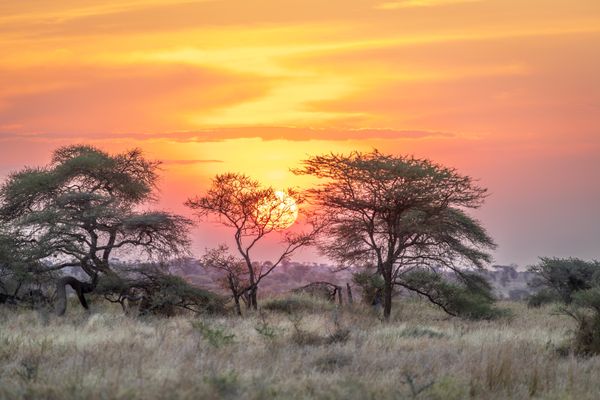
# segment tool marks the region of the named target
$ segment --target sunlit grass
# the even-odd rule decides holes
[[[292,314],[276,311],[252,313],[243,317],[205,317],[199,330],[192,317],[156,318],[133,318],[121,315],[119,309],[102,306],[89,314],[71,307],[67,317],[60,318],[33,311],[0,309],[0,398],[44,398],[55,399],[88,398],[158,399],[167,398],[323,399],[344,398],[356,399],[421,398],[447,399],[478,398],[595,398],[600,377],[600,357],[581,358],[561,355],[557,350],[569,338],[572,321],[554,313],[552,307],[531,310],[517,303],[503,304],[512,310],[513,317],[494,321],[473,322],[450,318],[427,304],[417,301],[398,303],[391,324],[383,324],[371,310],[358,305],[353,310],[319,307]],[[339,326],[351,332],[347,341],[327,341]],[[324,340],[297,341],[297,330]]]

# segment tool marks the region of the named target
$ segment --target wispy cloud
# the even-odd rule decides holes
[[[391,10],[404,8],[423,7],[443,6],[448,5],[468,3],[474,3],[481,2],[481,0],[401,0],[399,1],[391,1],[382,3],[375,7],[378,9],[387,10]]]
[[[220,163],[224,162],[223,160],[219,160],[215,159],[214,160],[208,159],[172,159],[170,160],[164,160],[163,159],[162,164],[169,165],[190,165],[197,164],[216,163]]]
[[[45,134],[19,133],[0,130],[0,140],[22,139],[35,140],[63,140],[67,139],[74,140],[95,140],[100,139],[104,141],[117,140],[150,141],[165,140],[175,142],[219,142],[227,140],[256,138],[265,141],[283,140],[292,141],[309,141],[314,140],[339,141],[369,139],[415,139],[449,137],[454,137],[454,133],[449,132],[418,130],[403,130],[379,128],[344,129],[338,128],[312,128],[276,126],[247,126],[245,127],[217,128],[205,130],[178,132],[152,133],[119,133],[91,134],[87,135],[76,132],[67,133],[55,132]],[[203,160],[173,160],[172,163],[220,162],[212,159]]]

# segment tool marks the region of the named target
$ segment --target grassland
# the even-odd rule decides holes
[[[580,358],[560,350],[575,326],[567,317],[554,314],[553,308],[529,309],[518,303],[502,304],[512,311],[513,317],[492,321],[466,321],[448,317],[424,302],[411,300],[397,303],[391,324],[382,324],[370,310],[357,306],[353,309],[337,309],[317,301],[312,308],[291,315],[271,310],[239,317],[209,317],[198,319],[188,316],[168,318],[133,318],[122,314],[119,309],[101,306],[89,314],[72,307],[64,319],[37,311],[0,308],[0,398],[91,399],[309,399],[461,399],[465,398],[508,399],[540,398],[553,399],[597,399],[600,380],[600,357]]]

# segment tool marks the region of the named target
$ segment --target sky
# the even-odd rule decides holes
[[[159,207],[189,215],[182,203],[189,197],[204,193],[213,175],[229,171],[246,173],[275,188],[312,185],[310,178],[294,176],[289,170],[308,156],[326,152],[379,151],[428,158],[474,177],[491,192],[486,204],[474,213],[496,241],[495,263],[529,265],[542,256],[600,258],[600,19],[600,0],[277,0],[0,0],[0,177],[28,165],[45,165],[56,147],[72,143],[89,143],[114,153],[139,146],[149,158],[163,160]],[[196,255],[231,236],[215,224],[205,221],[193,231]],[[298,255],[299,260],[321,260],[312,250]],[[268,246],[259,255],[268,258],[274,250]]]

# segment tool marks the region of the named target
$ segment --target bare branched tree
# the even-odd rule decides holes
[[[207,250],[202,260],[203,268],[220,270],[225,275],[219,282],[222,288],[230,292],[234,301],[237,315],[241,315],[240,299],[245,299],[244,296],[249,285],[249,271],[246,263],[244,259],[238,258],[232,255],[227,245],[223,244],[216,248]]]
[[[232,229],[236,248],[246,265],[248,272],[248,284],[245,289],[249,296],[249,307],[257,310],[257,292],[259,283],[284,261],[300,248],[312,244],[316,232],[312,229],[307,233],[295,233],[286,230],[295,220],[300,206],[305,202],[302,194],[292,189],[279,192],[270,187],[263,188],[259,182],[243,174],[235,173],[227,173],[215,176],[209,189],[205,195],[190,199],[185,204],[195,211],[198,217],[203,218],[211,215],[217,217],[219,222]],[[282,234],[282,248],[277,258],[272,263],[254,263],[252,257],[252,252],[256,245],[266,237],[277,233]]]

